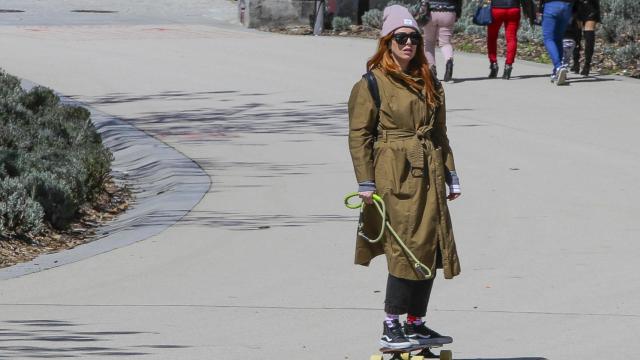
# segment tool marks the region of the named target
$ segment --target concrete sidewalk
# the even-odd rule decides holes
[[[317,37],[290,37],[216,25],[146,25],[113,24],[97,26],[0,26],[0,66],[10,73],[44,85],[132,123],[196,161],[212,178],[211,192],[180,222],[148,240],[76,263],[0,283],[2,358],[17,359],[39,357],[191,359],[291,358],[302,359],[366,359],[377,350],[387,269],[380,257],[369,269],[352,266],[356,214],[342,206],[342,196],[356,188],[346,144],[346,101],[376,43],[370,40]],[[452,347],[455,359],[578,359],[606,353],[633,359],[640,350],[632,330],[640,327],[640,277],[634,266],[640,252],[638,191],[640,147],[637,140],[640,81],[615,77],[573,78],[565,88],[550,85],[547,66],[517,61],[511,81],[486,80],[487,60],[481,55],[456,54],[455,84],[446,84],[449,131],[462,183],[463,197],[451,205],[463,272],[455,281],[437,280],[428,320],[433,327],[456,338]]]

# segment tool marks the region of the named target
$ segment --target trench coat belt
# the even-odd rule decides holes
[[[387,142],[402,140],[408,140],[410,141],[407,147],[407,158],[411,166],[411,172],[414,177],[419,177],[424,176],[425,166],[425,160],[424,149],[430,150],[433,149],[433,145],[431,141],[431,134],[432,126],[426,125],[414,130],[404,129],[382,130],[379,132],[378,141]]]

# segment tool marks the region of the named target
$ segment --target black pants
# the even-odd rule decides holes
[[[425,316],[435,276],[428,280],[409,280],[395,277],[389,273],[387,283],[385,303],[385,312],[389,314],[399,315],[407,313],[413,316],[421,317]]]

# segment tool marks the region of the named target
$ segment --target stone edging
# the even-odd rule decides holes
[[[75,262],[137,242],[158,234],[178,221],[199,203],[210,187],[210,178],[195,162],[176,150],[124,121],[58,94],[63,102],[83,106],[91,112],[91,118],[105,145],[113,152],[112,174],[116,182],[127,184],[135,195],[135,202],[114,220],[96,229],[96,234],[91,241],[71,249],[49,254],[43,254],[28,262],[14,265],[0,270],[0,280],[13,278]],[[37,85],[23,79],[22,84],[25,89],[29,89]]]

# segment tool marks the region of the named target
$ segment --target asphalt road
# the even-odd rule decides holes
[[[352,266],[356,215],[342,206],[342,196],[356,188],[346,144],[346,100],[376,45],[372,40],[320,37],[293,37],[247,30],[229,24],[230,15],[213,17],[210,23],[184,21],[190,2],[195,10],[202,2],[190,1],[167,20],[74,22],[66,12],[58,18],[43,14],[23,15],[36,20],[19,23],[0,14],[0,67],[13,74],[44,85],[125,120],[195,160],[211,177],[212,187],[199,204],[177,224],[147,240],[62,267],[0,282],[0,359],[59,358],[239,359],[288,357],[298,359],[366,359],[376,351],[381,327],[386,268],[381,258],[367,268]],[[640,327],[640,277],[635,264],[640,251],[638,146],[640,81],[616,77],[570,78],[569,86],[557,87],[547,81],[548,66],[517,61],[511,81],[484,79],[489,66],[484,55],[456,54],[455,83],[446,85],[449,131],[464,195],[451,205],[463,274],[452,281],[437,279],[427,321],[433,327],[456,338],[451,348],[456,359],[528,360],[541,359],[589,359],[605,356],[633,359],[640,351],[634,330]],[[38,6],[38,1],[5,1],[1,7]],[[215,7],[233,13],[233,4],[218,0]],[[139,6],[151,10],[150,1]],[[126,2],[92,2],[109,5]]]

